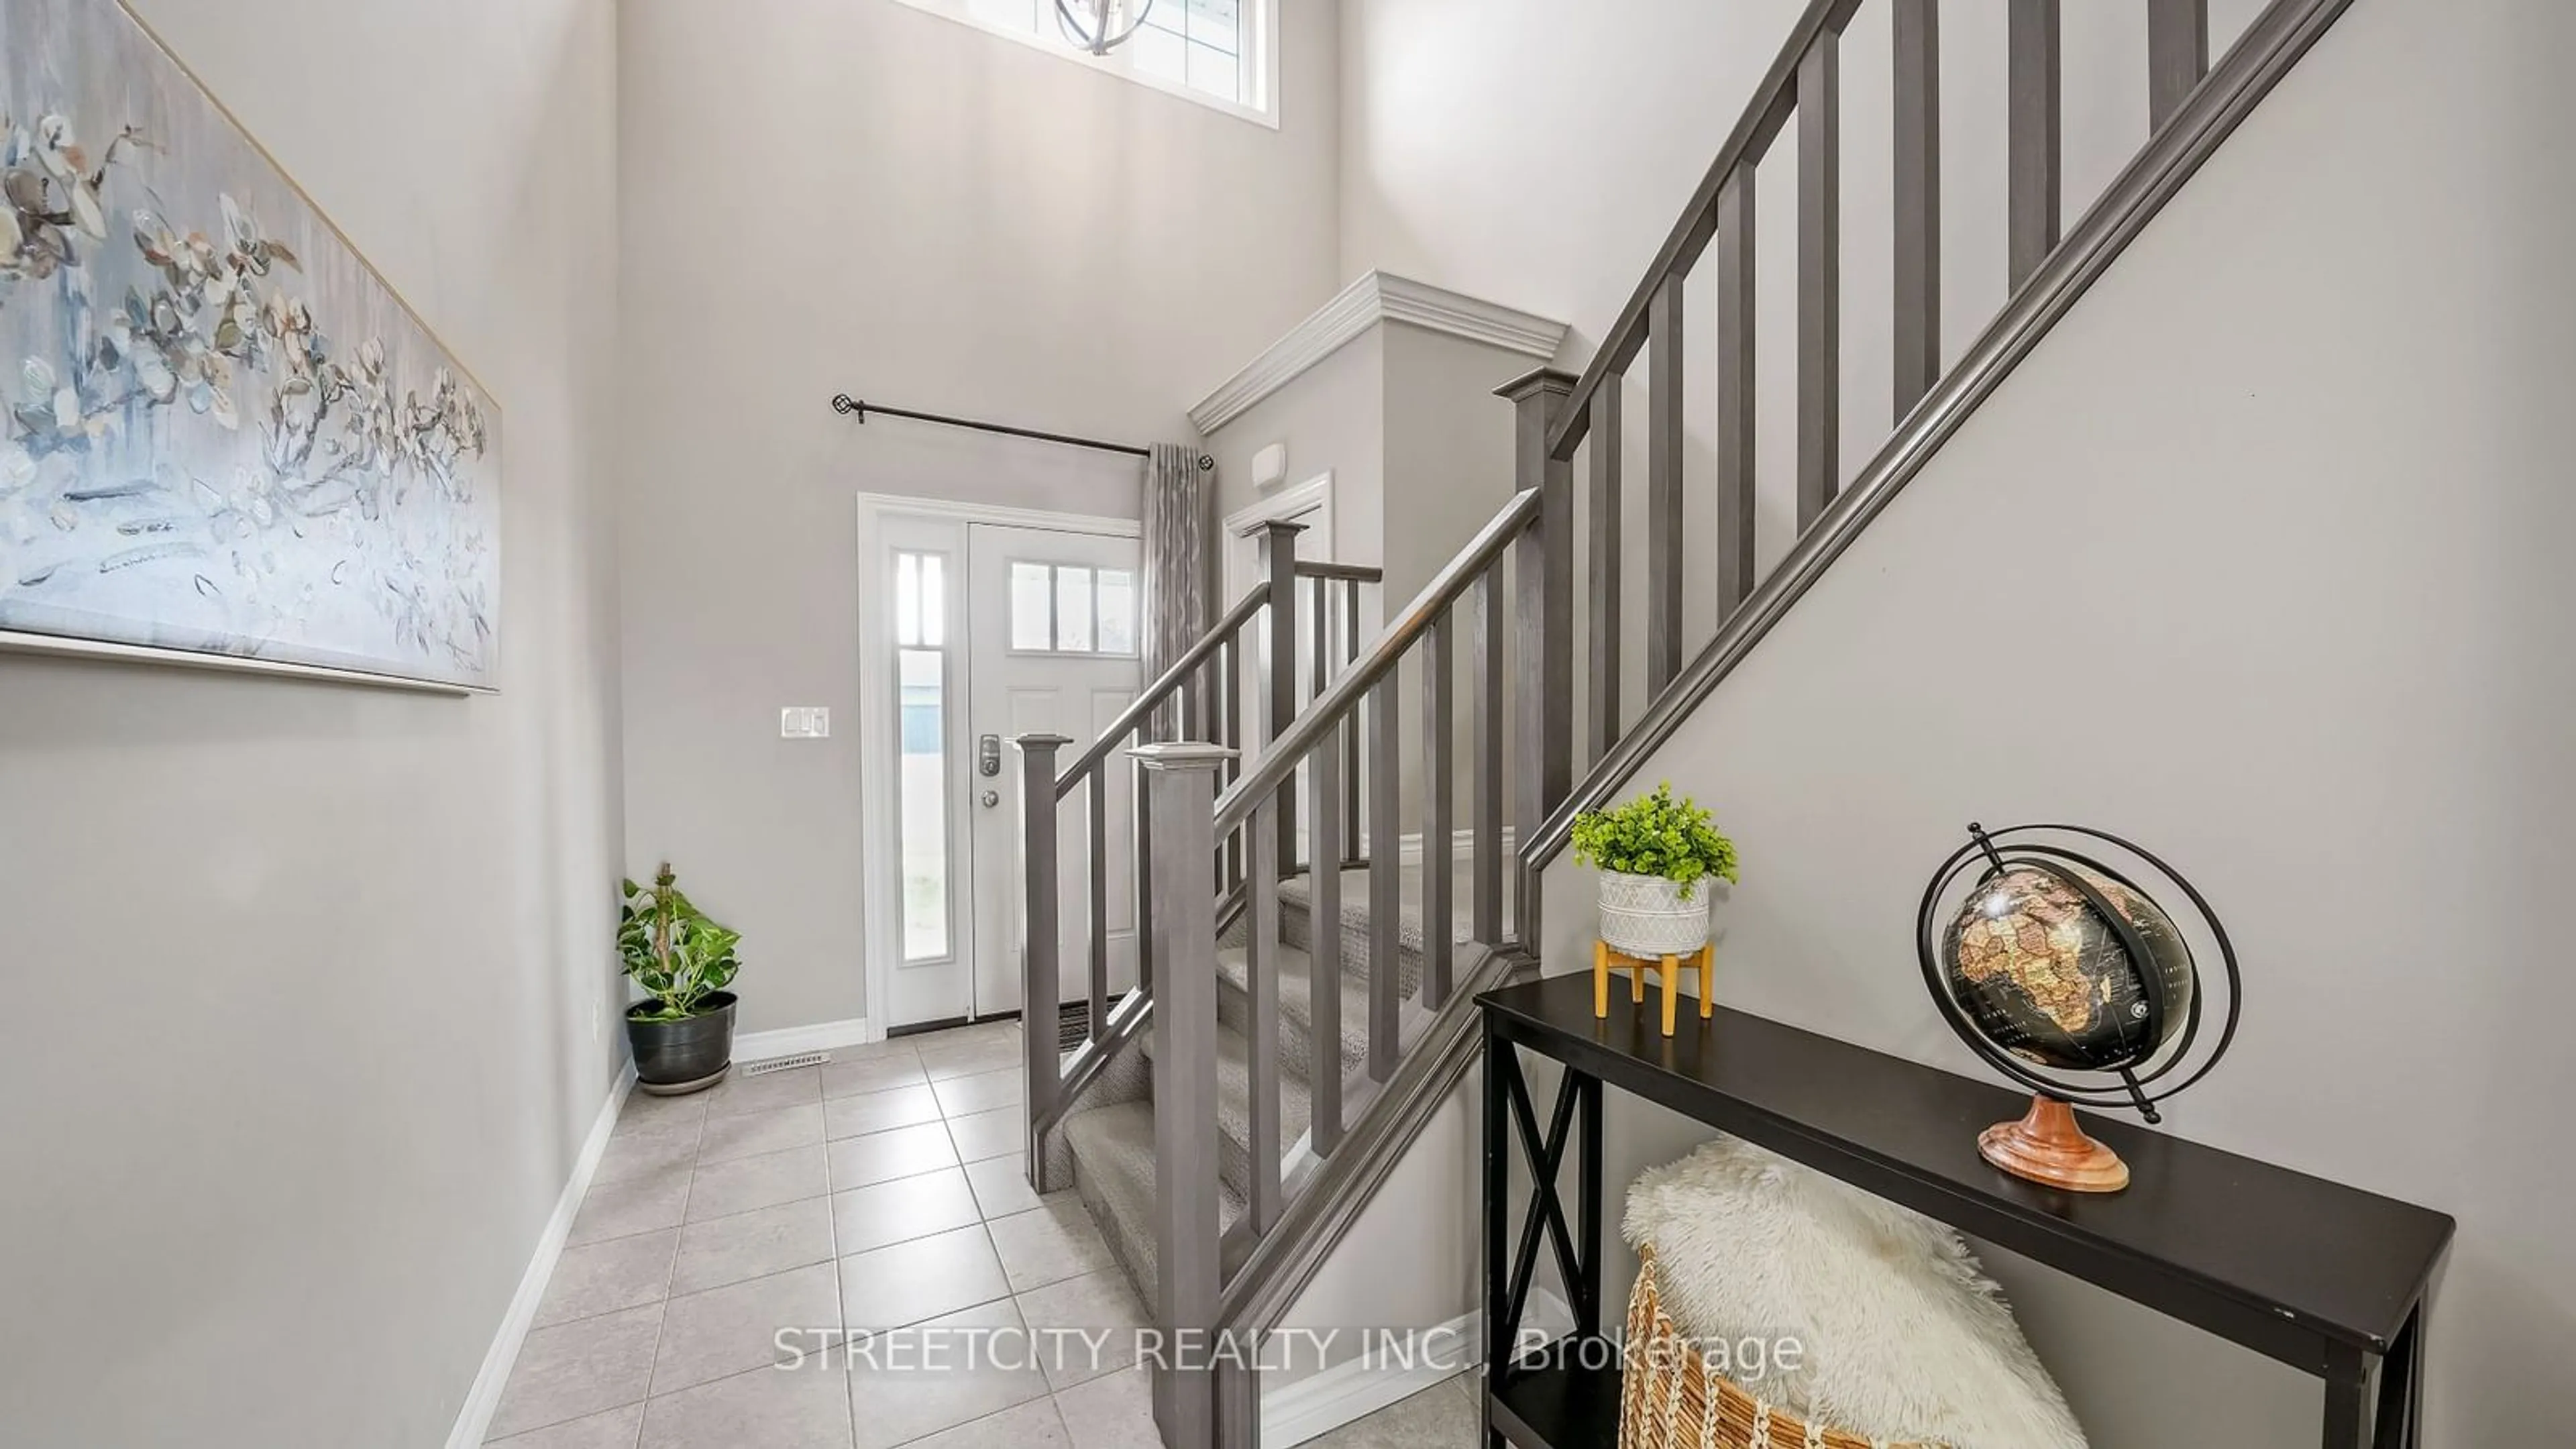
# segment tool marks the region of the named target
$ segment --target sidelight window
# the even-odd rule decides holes
[[[903,947],[906,961],[936,961],[950,955],[950,843],[948,837],[948,729],[947,584],[945,555],[906,551],[895,554],[895,609],[899,702],[899,806],[901,818]]]

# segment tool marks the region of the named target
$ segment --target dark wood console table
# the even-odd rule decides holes
[[[2087,1115],[2087,1126],[2131,1165],[2135,1185],[2116,1196],[2067,1195],[1994,1171],[1976,1153],[1977,1131],[2026,1110],[2019,1093],[1724,1008],[1706,1022],[1686,1014],[1670,1039],[1653,1013],[1615,993],[1610,1016],[1595,1020],[1589,977],[1575,974],[1527,982],[1483,995],[1485,1062],[1483,1153],[1486,1249],[1486,1443],[1533,1449],[1608,1449],[1616,1443],[1620,1371],[1604,1336],[1603,1265],[1602,1097],[1605,1084],[1637,1095],[2322,1378],[2325,1449],[2417,1449],[2427,1284],[2456,1226],[2446,1215],[2121,1122]],[[1572,1298],[1575,1333],[1537,1356],[1511,1361],[1542,1241],[1552,1248]],[[1567,1070],[1543,1133],[1514,1047],[1558,1060]],[[1533,1189],[1517,1242],[1510,1237],[1508,1155],[1515,1136],[1532,1167]],[[1557,1186],[1570,1153],[1578,1182],[1570,1217]]]

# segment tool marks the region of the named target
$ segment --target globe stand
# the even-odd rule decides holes
[[[1979,1135],[1979,1149],[1984,1160],[2006,1173],[2061,1190],[2088,1193],[2113,1193],[2126,1189],[2131,1178],[2127,1167],[2114,1151],[2083,1131],[2070,1104],[2043,1094],[2035,1094],[2029,1112],[2017,1121],[1996,1124]]]

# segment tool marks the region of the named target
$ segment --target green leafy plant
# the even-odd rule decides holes
[[[650,888],[625,880],[618,938],[625,974],[653,999],[630,1010],[633,1020],[674,1021],[698,1015],[707,996],[726,988],[740,970],[735,951],[741,935],[710,920],[676,888],[673,868],[664,862]]]
[[[1640,796],[1610,810],[1583,813],[1572,823],[1570,837],[1576,861],[1607,871],[1667,879],[1682,885],[1681,898],[1690,900],[1698,882],[1713,875],[1734,883],[1738,878],[1737,852],[1732,841],[1715,829],[1711,813],[1688,796],[1675,801],[1667,781],[1649,795]]]

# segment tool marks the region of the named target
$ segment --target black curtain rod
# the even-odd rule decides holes
[[[836,413],[854,416],[863,425],[871,412],[937,424],[1149,459],[1152,451],[1143,447],[870,403],[840,393],[832,399],[831,406]],[[1201,470],[1213,469],[1214,459],[1203,452],[1197,460]]]

